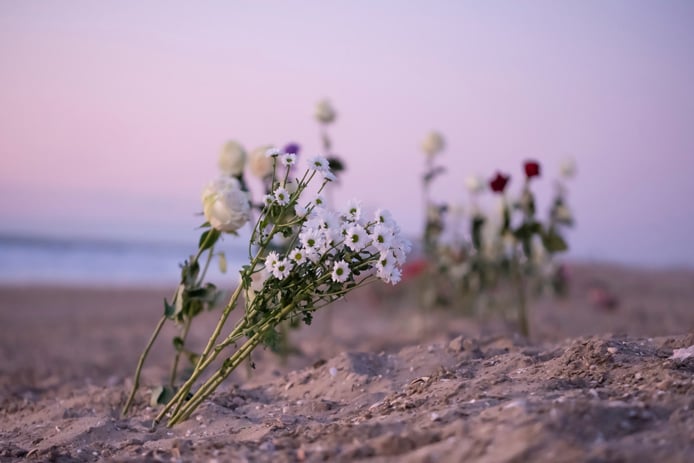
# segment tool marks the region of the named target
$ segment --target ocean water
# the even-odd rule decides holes
[[[196,244],[144,242],[94,239],[76,239],[6,235],[0,235],[0,284],[36,284],[107,286],[176,286],[180,277],[180,264],[196,251]],[[228,269],[225,275],[220,272],[217,259],[213,259],[208,271],[208,280],[220,285],[228,285],[237,282],[238,271],[245,260],[248,252],[239,244],[228,241],[219,244],[216,249],[224,252],[228,262]]]

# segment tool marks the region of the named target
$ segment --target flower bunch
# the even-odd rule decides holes
[[[333,302],[358,287],[377,279],[394,285],[401,279],[401,269],[411,245],[402,235],[399,227],[387,211],[379,210],[369,215],[356,200],[350,202],[344,210],[336,211],[327,207],[320,193],[334,178],[326,158],[318,156],[308,159],[308,167],[300,178],[293,175],[297,158],[295,153],[270,149],[265,154],[273,166],[270,182],[270,192],[265,196],[262,208],[251,235],[248,248],[248,263],[240,270],[240,282],[225,308],[202,353],[197,354],[194,370],[185,382],[177,387],[154,421],[159,422],[169,414],[169,427],[184,420],[261,344],[272,346],[278,339],[277,327],[285,321],[302,321],[309,325],[315,311]],[[243,293],[244,314],[226,337],[219,339],[230,314],[238,305]],[[209,222],[207,233],[218,236],[227,221]],[[287,244],[282,251],[273,250],[272,242],[281,236]],[[316,195],[307,193],[307,188],[315,179],[321,179]],[[208,376],[208,370],[219,357],[224,358],[221,367]],[[231,201],[238,206],[236,212],[241,213],[245,208]],[[198,385],[203,374],[209,379]],[[209,211],[216,211],[215,207],[209,206]]]
[[[428,182],[444,169],[437,170],[431,160],[444,144],[437,142],[438,137],[430,135],[425,143],[428,169],[424,178],[426,213],[423,247],[429,266],[424,275],[428,282],[421,292],[422,302],[426,307],[455,300],[469,303],[471,309],[480,306],[482,301],[492,301],[498,292],[507,285],[515,289],[512,298],[518,310],[519,330],[527,336],[529,332],[526,305],[526,286],[531,283],[539,292],[548,286],[561,296],[566,282],[563,268],[553,261],[552,256],[568,249],[562,228],[572,225],[573,219],[566,200],[567,188],[563,181],[557,181],[557,192],[551,204],[548,217],[544,219],[538,216],[533,186],[542,175],[542,166],[538,161],[530,159],[521,164],[524,180],[517,196],[510,191],[512,175],[499,170],[488,180],[472,175],[463,182],[469,193],[469,210],[463,214],[457,206],[436,205],[428,196]],[[498,208],[486,212],[481,208],[482,193],[486,190],[498,199]],[[561,170],[563,180],[570,178],[576,172],[574,163],[563,163]]]

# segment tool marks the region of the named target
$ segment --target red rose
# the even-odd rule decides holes
[[[510,179],[510,176],[501,174],[498,170],[494,177],[490,180],[489,185],[492,191],[498,193],[502,193],[505,189]]]
[[[524,168],[526,176],[529,179],[535,177],[539,177],[540,175],[540,165],[538,162],[534,161],[526,161],[524,164]]]

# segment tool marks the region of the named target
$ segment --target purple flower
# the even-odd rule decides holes
[[[298,155],[300,151],[300,145],[296,143],[288,143],[284,148],[284,153]]]

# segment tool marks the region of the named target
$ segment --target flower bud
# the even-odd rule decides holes
[[[317,120],[321,123],[326,124],[332,123],[336,118],[337,114],[334,108],[331,104],[329,100],[325,99],[319,102],[316,106],[314,115]]]
[[[426,137],[422,143],[421,147],[424,153],[430,158],[441,152],[445,147],[445,141],[442,135],[438,132],[432,130]]]
[[[534,177],[540,177],[540,164],[536,161],[529,160],[524,163],[524,170],[527,178],[530,179]]]
[[[267,155],[268,150],[272,148],[272,145],[264,145],[257,148],[252,151],[249,156],[249,171],[255,176],[262,179],[271,175],[273,170],[273,157]]]
[[[503,193],[507,185],[510,180],[510,176],[502,174],[502,173],[497,171],[494,177],[490,180],[489,185],[491,190],[496,193]]]
[[[208,184],[203,192],[202,197],[204,215],[212,227],[223,232],[235,232],[239,229],[249,220],[250,208],[248,196],[241,188],[240,182],[236,178],[230,177],[222,177]]]
[[[563,161],[560,166],[560,175],[566,179],[570,179],[574,177],[576,173],[576,164],[573,158],[568,158]]]
[[[485,183],[483,179],[478,176],[468,176],[464,181],[465,186],[471,194],[477,194],[482,192],[485,187]]]
[[[223,145],[223,146],[218,159],[218,167],[223,174],[231,176],[239,176],[243,171],[246,160],[246,152],[240,144],[234,141],[229,141]]]

